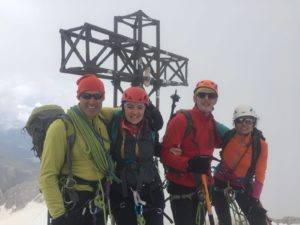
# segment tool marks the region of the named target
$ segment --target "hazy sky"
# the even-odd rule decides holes
[[[211,79],[218,83],[220,96],[214,112],[216,119],[232,127],[232,112],[238,104],[249,104],[253,106],[260,117],[259,128],[263,130],[269,145],[269,159],[266,180],[262,196],[262,200],[271,217],[300,216],[299,196],[300,176],[300,101],[300,0],[246,0],[242,1],[216,0],[180,0],[135,0],[111,0],[103,1],[97,0],[0,0],[0,7],[0,58],[1,71],[0,80],[0,126],[6,129],[23,126],[28,114],[36,104],[59,104],[66,108],[76,103],[75,95],[76,89],[75,82],[78,76],[59,73],[61,52],[59,28],[67,29],[79,26],[87,22],[113,31],[113,17],[129,14],[141,9],[149,16],[161,22],[161,48],[189,58],[189,87],[177,88],[181,100],[178,105],[179,109],[193,107],[192,91],[197,81],[204,79]],[[166,121],[169,115],[171,103],[170,96],[176,88],[169,87],[161,90],[161,110]],[[110,82],[106,82],[107,94],[105,105],[112,106],[112,90]]]

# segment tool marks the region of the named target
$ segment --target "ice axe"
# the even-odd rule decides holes
[[[210,225],[215,225],[213,216],[211,203],[208,190],[207,180],[207,176],[205,174],[201,174],[201,178],[203,190],[205,198],[206,205],[209,219]]]

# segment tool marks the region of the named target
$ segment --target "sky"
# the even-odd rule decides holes
[[[188,75],[188,87],[170,87],[161,89],[160,98],[160,108],[165,120],[169,117],[171,106],[171,95],[176,89],[181,98],[176,108],[189,108],[193,107],[192,92],[197,82],[204,79],[211,79],[219,85],[219,98],[213,114],[217,120],[231,127],[233,109],[242,104],[252,105],[259,116],[258,128],[263,131],[269,146],[269,154],[267,174],[261,199],[270,216],[277,218],[285,216],[300,216],[300,196],[298,192],[300,184],[300,122],[299,118],[300,112],[300,1],[296,0],[179,0],[151,0],[108,0],[0,0],[0,25],[1,29],[0,48],[0,64],[1,68],[0,79],[0,129],[22,128],[33,106],[47,104],[58,104],[66,109],[76,103],[76,81],[78,76],[60,73],[61,47],[59,28],[67,29],[79,26],[87,22],[112,31],[114,16],[124,16],[141,9],[149,16],[160,21],[160,31],[161,49],[189,58]],[[104,105],[112,107],[112,86],[109,81],[105,81],[107,93]]]

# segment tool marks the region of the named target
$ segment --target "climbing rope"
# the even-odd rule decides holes
[[[200,225],[201,220],[204,216],[205,218],[206,211],[205,196],[203,192],[204,191],[200,191],[196,194],[198,194],[198,198],[199,200],[196,212],[195,223],[195,224]],[[206,220],[205,223],[206,225]]]
[[[247,218],[241,210],[236,201],[236,194],[239,193],[243,192],[243,190],[235,190],[231,187],[229,181],[226,188],[222,189],[215,187],[214,186],[215,191],[222,191],[224,194],[229,205],[230,210],[233,217],[234,223],[237,225],[249,225]]]
[[[114,172],[114,165],[106,147],[105,146],[104,142],[109,143],[109,140],[105,139],[101,136],[100,130],[96,131],[96,130],[91,121],[87,119],[85,115],[80,111],[78,106],[74,106],[67,112],[70,117],[77,132],[79,132],[83,137],[86,143],[87,147],[86,149],[80,149],[87,155],[91,154],[93,163],[97,170],[101,173],[105,175],[108,181],[112,182],[114,180],[120,183],[120,179],[117,178]]]

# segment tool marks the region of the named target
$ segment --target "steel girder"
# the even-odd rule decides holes
[[[114,32],[86,23],[82,26],[69,29],[60,29],[61,39],[61,51],[62,55],[60,72],[82,75],[86,73],[95,73],[98,77],[111,80],[114,87],[114,105],[117,105],[117,94],[118,90],[122,92],[121,82],[130,82],[132,86],[142,86],[145,81],[149,81],[151,88],[150,95],[156,92],[157,100],[156,104],[158,107],[159,90],[161,87],[172,86],[188,86],[187,77],[188,59],[184,57],[160,49],[160,30],[159,21],[150,18],[140,10],[132,14],[125,16],[116,16],[114,20]],[[143,28],[149,26],[154,26],[156,30],[155,43],[155,47],[143,42]],[[129,27],[132,31],[132,38],[118,33],[121,24]]]

